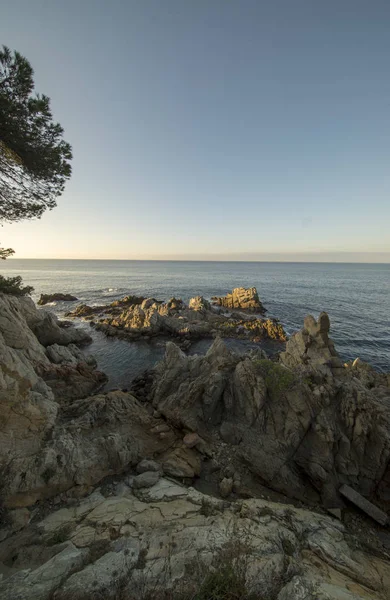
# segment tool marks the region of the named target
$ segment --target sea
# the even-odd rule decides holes
[[[268,310],[268,315],[279,319],[289,335],[301,328],[305,315],[310,314],[317,318],[321,311],[328,312],[331,323],[331,336],[341,357],[347,361],[359,357],[381,371],[390,371],[390,264],[322,263],[167,261],[15,259],[1,262],[0,273],[7,276],[21,275],[25,283],[34,287],[33,299],[37,301],[41,293],[61,292],[76,295],[80,302],[92,305],[108,303],[125,295],[132,294],[164,300],[175,297],[188,301],[194,295],[202,295],[208,299],[215,295],[224,295],[235,287],[256,287],[262,302]],[[77,326],[89,328],[94,341],[87,350],[96,356],[98,367],[109,375],[109,388],[126,387],[138,375],[162,358],[165,344],[161,341],[131,343],[106,337],[93,329],[85,322],[78,322]],[[45,307],[61,317],[77,303],[58,303]],[[192,352],[205,352],[208,342],[193,346]]]

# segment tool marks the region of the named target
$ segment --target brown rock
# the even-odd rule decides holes
[[[260,301],[256,287],[248,288],[239,287],[241,288],[236,288],[229,294],[224,297],[213,297],[212,300],[216,305],[231,309],[240,309],[255,313],[264,314],[266,310]]]
[[[223,478],[219,484],[219,489],[221,496],[225,498],[229,496],[232,492],[234,483],[232,478]]]
[[[198,444],[201,440],[200,436],[197,433],[193,432],[185,435],[183,439],[183,443],[189,448],[192,448]]]

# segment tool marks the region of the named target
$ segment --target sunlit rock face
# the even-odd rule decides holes
[[[261,314],[265,314],[266,310],[260,301],[256,287],[248,288],[239,287],[232,290],[232,292],[223,297],[213,297],[212,300],[216,305],[231,309],[236,309],[247,310],[245,311]]]

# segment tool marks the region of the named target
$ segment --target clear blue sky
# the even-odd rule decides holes
[[[16,248],[17,257],[115,258],[206,257],[255,258],[262,253],[275,253],[294,258],[297,252],[338,252],[361,252],[360,258],[375,257],[370,252],[390,253],[390,1],[382,0],[14,0],[3,7],[0,25],[0,42],[23,53],[34,66],[37,91],[50,95],[55,118],[60,121],[74,150],[73,175],[56,209],[39,220],[4,226],[0,232],[1,243]]]

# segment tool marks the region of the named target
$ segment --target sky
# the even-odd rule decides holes
[[[14,247],[17,258],[103,258],[108,259],[213,258],[241,260],[274,257],[286,260],[324,259],[390,262],[390,34],[390,2],[386,0],[163,0],[13,0],[4,6],[0,23],[0,42],[28,57],[35,71],[36,91],[50,96],[54,116],[65,128],[65,139],[73,145],[73,174],[56,208],[38,220],[3,226],[0,232],[1,245]]]

